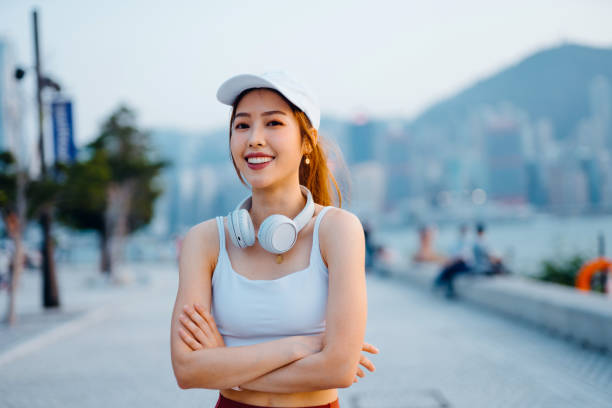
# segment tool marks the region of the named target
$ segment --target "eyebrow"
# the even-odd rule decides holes
[[[268,111],[261,114],[261,116],[267,116],[275,114],[279,114],[286,115],[286,113],[282,111],[275,110],[273,111]],[[248,113],[244,112],[240,112],[235,115],[235,118],[240,117],[250,117],[252,116]]]

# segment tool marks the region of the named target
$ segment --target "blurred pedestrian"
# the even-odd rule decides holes
[[[485,235],[486,228],[483,222],[476,225],[476,237],[473,246],[473,252],[474,264],[473,269],[476,274],[491,275],[506,274],[510,272],[506,267],[501,257],[497,255],[495,251],[490,246]]]
[[[378,247],[374,243],[372,237],[372,231],[370,223],[366,221],[363,225],[365,244],[365,268],[367,274],[373,270]]]
[[[468,228],[467,224],[461,224],[459,228],[457,240],[450,252],[450,257],[446,262],[433,284],[434,290],[444,287],[446,290],[446,296],[450,298],[454,296],[454,279],[462,273],[470,272],[474,266],[473,245],[468,236]]]
[[[443,264],[448,259],[442,254],[438,253],[435,249],[436,228],[427,225],[423,225],[418,229],[419,241],[419,247],[413,257],[413,261],[419,263],[434,263]]]

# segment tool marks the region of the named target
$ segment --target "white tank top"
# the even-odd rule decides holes
[[[318,334],[325,330],[325,320],[328,290],[328,271],[320,253],[318,233],[320,223],[325,213],[330,207],[325,207],[320,211],[315,220],[309,266],[301,270],[273,280],[252,280],[241,275],[233,269],[226,249],[223,217],[216,217],[219,234],[220,248],[216,266],[213,272],[212,283],[212,312],[219,331],[228,347],[254,344],[278,339],[289,336]]]

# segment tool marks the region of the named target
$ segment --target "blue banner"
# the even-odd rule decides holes
[[[52,111],[53,133],[54,144],[55,162],[73,162],[76,158],[76,149],[74,141],[73,121],[72,112],[72,102],[65,100],[57,100],[52,103]]]

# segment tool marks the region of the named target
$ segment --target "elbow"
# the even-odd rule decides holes
[[[186,368],[181,366],[180,364],[174,363],[173,366],[174,373],[177,384],[180,389],[189,389],[193,387],[190,381],[190,377],[187,372]]]
[[[356,371],[341,370],[343,371],[337,374],[337,387],[335,388],[346,388],[350,387],[353,383],[355,375],[356,375]]]
[[[193,381],[193,377],[186,372],[187,371],[176,370],[175,368],[175,377],[177,384],[180,389],[187,389],[196,388],[196,387]]]
[[[195,388],[195,384],[193,382],[193,374],[191,371],[190,356],[184,355],[178,355],[172,357],[172,365],[174,374],[177,384],[180,389],[186,389]]]
[[[355,376],[355,372],[350,372],[347,370],[341,370],[339,369],[334,372],[332,370],[332,375],[329,379],[329,383],[325,385],[325,388],[347,388],[351,386],[353,382]]]
[[[188,389],[192,388],[186,381],[177,377],[177,384],[180,389]]]
[[[228,384],[225,379],[216,374],[212,373],[211,370],[206,368],[206,364],[202,364],[202,360],[195,360],[194,357],[195,352],[190,352],[190,355],[182,355],[172,360],[172,364],[175,377],[177,384],[180,389],[213,389],[217,390],[230,388],[238,384]]]
[[[349,381],[342,379],[342,380],[336,383],[333,388],[349,388],[353,383],[353,379],[352,379]]]
[[[357,364],[353,364],[353,359],[348,356],[341,357],[336,353],[336,357],[328,361],[331,367],[328,371],[331,375],[331,388],[347,388],[352,385],[357,371]]]

